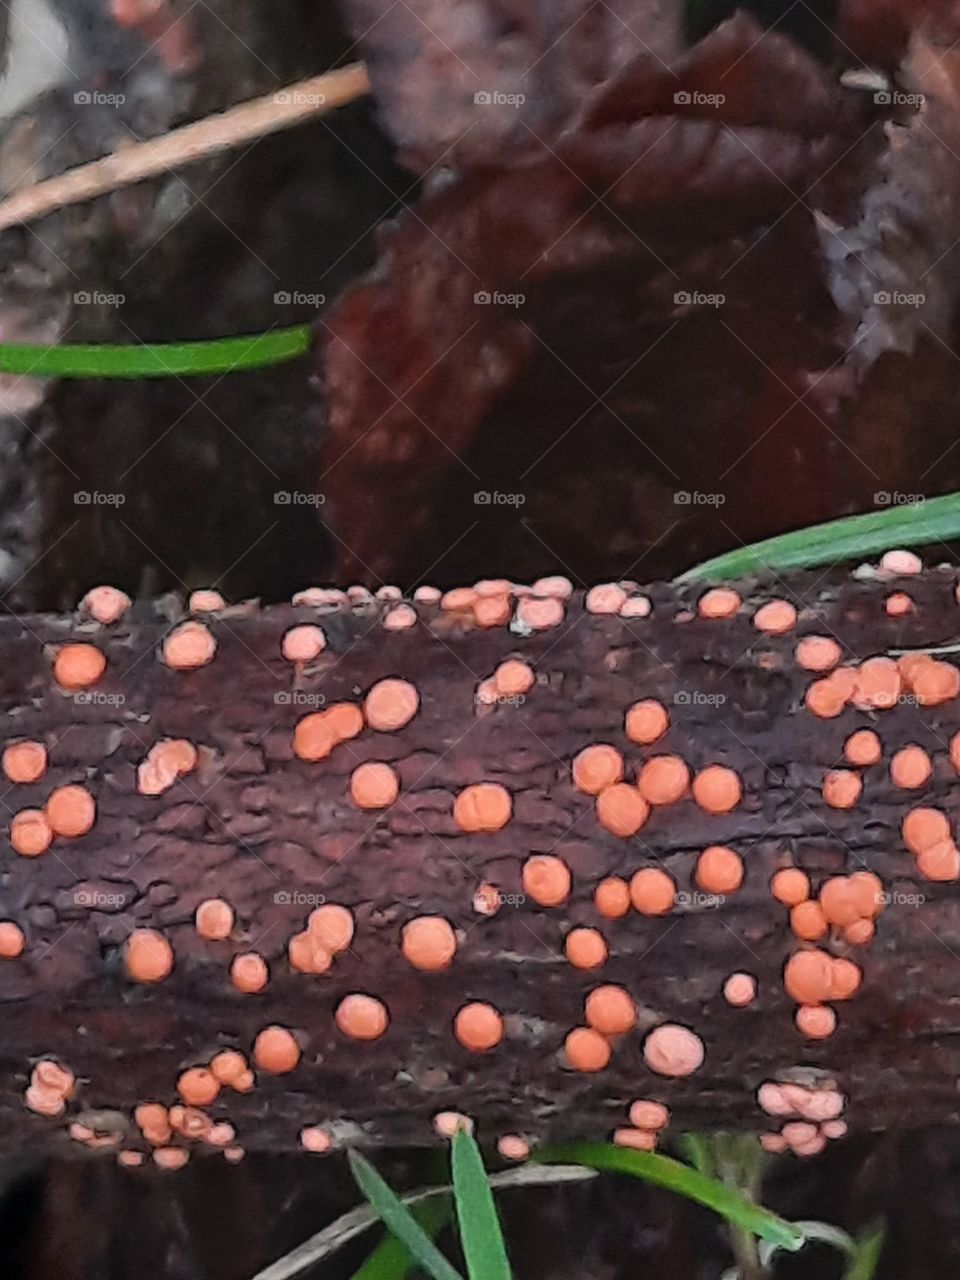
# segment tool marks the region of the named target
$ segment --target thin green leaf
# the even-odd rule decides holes
[[[876,1273],[885,1240],[886,1228],[882,1221],[859,1236],[856,1242],[856,1254],[844,1273],[843,1280],[872,1280]]]
[[[407,1208],[367,1159],[354,1150],[348,1153],[350,1169],[361,1191],[392,1233],[404,1243],[417,1263],[435,1280],[462,1280],[459,1274],[441,1253]]]
[[[221,374],[276,365],[300,357],[310,348],[310,326],[300,325],[257,335],[193,342],[150,344],[67,344],[60,346],[0,343],[0,372],[25,376],[87,379],[172,377]]]
[[[571,1144],[542,1151],[535,1156],[536,1161],[549,1163],[556,1161],[634,1176],[687,1197],[711,1209],[732,1223],[742,1227],[788,1251],[797,1251],[804,1245],[804,1233],[795,1225],[756,1205],[732,1188],[670,1157],[606,1144]]]
[[[677,583],[718,582],[769,572],[778,573],[878,554],[892,547],[904,547],[941,542],[960,537],[960,492],[916,503],[827,522],[775,537],[726,553],[690,569],[677,579]]]
[[[680,1144],[684,1154],[691,1165],[699,1172],[705,1176],[709,1177],[713,1176],[713,1161],[708,1138],[702,1134],[690,1131],[682,1134],[680,1140]]]
[[[499,1219],[479,1148],[473,1136],[464,1130],[458,1130],[453,1137],[451,1157],[452,1177],[461,1241],[470,1280],[511,1280],[511,1272]]]
[[[406,1245],[392,1234],[387,1234],[354,1275],[351,1280],[404,1280],[408,1273],[415,1265],[415,1261]],[[430,1199],[412,1209],[413,1216],[431,1240],[435,1239],[450,1218],[450,1205],[448,1200]]]

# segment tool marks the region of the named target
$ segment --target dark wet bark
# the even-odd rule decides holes
[[[127,1114],[140,1099],[172,1101],[178,1072],[227,1045],[249,1052],[258,1029],[271,1022],[295,1029],[305,1053],[293,1075],[261,1079],[251,1095],[223,1094],[212,1112],[232,1120],[245,1146],[293,1149],[302,1123],[328,1123],[341,1138],[372,1144],[425,1143],[434,1112],[451,1107],[477,1116],[486,1135],[601,1136],[623,1120],[628,1100],[648,1094],[666,1099],[683,1125],[760,1127],[754,1095],[760,1081],[799,1065],[823,1068],[847,1094],[854,1126],[897,1126],[953,1116],[960,1065],[956,997],[960,948],[960,901],[953,886],[919,884],[897,830],[908,805],[932,801],[957,818],[956,779],[945,745],[960,725],[957,704],[927,709],[904,703],[878,717],[885,753],[917,741],[936,756],[935,780],[919,794],[893,789],[885,765],[866,771],[863,801],[850,813],[826,808],[819,793],[824,771],[840,762],[844,737],[872,717],[849,709],[836,721],[815,720],[801,705],[808,678],[793,665],[794,638],[761,638],[750,623],[750,606],[731,622],[682,621],[673,588],[657,588],[652,619],[632,622],[584,615],[577,602],[561,629],[525,639],[503,630],[467,632],[445,615],[404,633],[384,634],[375,612],[319,615],[305,608],[237,609],[211,621],[220,646],[213,665],[191,674],[169,672],[154,655],[167,624],[152,608],[98,639],[110,661],[94,701],[65,697],[50,682],[48,647],[79,633],[74,619],[43,617],[0,620],[0,665],[7,736],[45,739],[52,765],[40,784],[7,789],[9,810],[40,804],[57,783],[85,782],[96,796],[99,816],[91,834],[32,860],[4,853],[0,915],[19,921],[29,937],[24,957],[0,966],[1,1132],[6,1151],[40,1139],[67,1146],[62,1124],[27,1114],[20,1099],[33,1060],[58,1054],[84,1081],[70,1114],[107,1108]],[[766,887],[773,868],[790,859],[818,875],[869,866],[901,897],[882,914],[875,943],[858,958],[866,974],[861,994],[840,1008],[837,1036],[816,1046],[800,1040],[779,974],[795,943]],[[688,801],[656,811],[637,838],[621,841],[598,826],[590,799],[571,788],[568,761],[586,743],[609,740],[625,750],[629,777],[644,754],[622,735],[624,708],[642,696],[661,698],[674,725],[653,751],[679,751],[695,769],[719,760],[742,774],[745,800],[731,816],[709,817]],[[836,634],[854,659],[892,648],[940,644],[956,635],[955,573],[938,570],[912,585],[918,612],[904,621],[886,618],[883,584],[795,577],[788,586],[806,604],[799,632]],[[600,973],[577,972],[562,957],[563,936],[573,924],[600,924],[591,901],[598,880],[662,862],[688,895],[696,854],[709,843],[731,844],[747,861],[745,886],[720,906],[691,895],[663,920],[631,915],[604,928],[612,954]],[[583,997],[598,981],[623,983],[639,1003],[642,1030],[664,1019],[692,1025],[707,1044],[704,1068],[684,1082],[665,1081],[644,1067],[637,1034],[616,1045],[610,1068],[596,1076],[570,1073],[558,1053],[568,1031],[583,1020]],[[385,674],[410,678],[421,692],[421,713],[396,735],[365,732],[318,764],[291,758],[291,729],[318,701],[352,700]],[[289,972],[284,950],[318,897],[352,907],[358,927],[352,947],[323,978]],[[507,902],[493,919],[472,911],[473,892],[484,879],[517,896],[523,860],[535,851],[564,857],[573,874],[573,897],[561,910]],[[421,912],[447,916],[463,936],[451,970],[418,974],[399,956],[400,927]],[[136,794],[136,765],[158,738],[185,735],[201,749],[201,767],[158,799]],[[513,793],[514,818],[499,834],[462,835],[451,817],[455,792],[476,781],[500,781]],[[177,953],[174,974],[158,987],[134,986],[123,976],[119,947],[136,926],[163,929]],[[452,1037],[452,1016],[466,999],[489,1000],[507,1016],[508,1038],[491,1055],[469,1055]],[[524,702],[476,715],[475,686],[512,652],[533,664],[539,681]],[[344,1040],[331,1016],[341,995],[355,990],[379,995],[392,1013],[389,1033],[372,1045]],[[401,800],[380,815],[358,810],[348,798],[348,776],[361,760],[390,760],[402,776]],[[278,649],[289,624],[317,618],[330,642],[315,669],[295,682]],[[219,894],[237,910],[236,936],[220,944],[201,941],[191,922],[198,901]],[[226,977],[231,956],[250,947],[269,958],[272,980],[263,995],[237,995]],[[747,1011],[728,1008],[720,989],[735,969],[756,974],[760,999]]]

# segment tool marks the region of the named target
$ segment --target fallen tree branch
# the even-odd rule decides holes
[[[0,230],[31,221],[68,206],[78,204],[209,157],[315,118],[369,93],[369,83],[364,65],[355,63],[306,80],[191,123],[163,135],[129,146],[118,152],[24,188],[0,202]]]
[[[264,1026],[289,1028],[300,1049],[298,1065],[281,1075],[259,1068],[251,1091],[222,1090],[198,1125],[229,1121],[244,1147],[296,1148],[302,1126],[320,1126],[320,1143],[425,1144],[438,1111],[473,1115],[485,1136],[601,1137],[625,1123],[630,1100],[648,1096],[667,1103],[682,1127],[764,1127],[755,1092],[768,1078],[834,1079],[849,1101],[848,1120],[863,1126],[908,1125],[955,1115],[960,1059],[956,1005],[960,902],[955,885],[923,881],[899,834],[906,810],[924,803],[957,817],[956,773],[946,747],[960,723],[957,697],[930,707],[904,695],[889,711],[844,709],[833,719],[818,718],[803,703],[813,677],[793,657],[799,635],[836,635],[850,663],[887,650],[939,646],[957,634],[956,573],[941,569],[909,581],[914,610],[896,617],[884,611],[887,583],[795,574],[786,585],[801,614],[789,635],[764,635],[751,619],[769,591],[753,588],[735,617],[698,617],[695,589],[653,588],[651,617],[597,616],[572,599],[560,625],[540,631],[477,626],[473,612],[419,604],[415,626],[385,629],[386,603],[229,609],[207,619],[217,655],[199,670],[172,670],[159,658],[172,624],[158,607],[139,605],[111,628],[69,617],[0,618],[6,739],[45,743],[50,765],[37,782],[10,784],[4,802],[12,813],[46,806],[55,787],[86,786],[97,804],[92,830],[30,858],[4,848],[0,914],[26,935],[22,956],[0,960],[0,1140],[8,1153],[41,1140],[67,1148],[70,1122],[107,1144],[148,1151],[131,1118],[139,1102],[176,1103],[180,1074],[228,1048],[250,1056]],[[820,948],[857,959],[865,977],[829,1040],[803,1040],[780,975],[798,944],[768,886],[774,870],[790,863],[806,869],[815,888],[834,873],[870,868],[890,898],[870,948],[827,937]],[[694,772],[720,762],[743,780],[742,802],[716,815],[688,798],[655,807],[636,835],[622,839],[599,821],[594,799],[571,784],[572,757],[597,741],[622,751],[629,781],[647,755],[679,754]],[[356,704],[385,676],[410,681],[420,697],[417,713],[397,731],[375,730],[386,711],[314,762],[296,757],[291,738],[302,717],[341,702]],[[584,999],[600,983],[623,986],[636,1004],[636,1029],[612,1038],[610,1064],[596,1072],[572,1070],[565,1037],[584,1022]],[[601,917],[593,900],[600,881],[662,867],[676,880],[676,899],[663,916]],[[287,949],[319,902],[351,911],[355,935],[323,974],[295,971]],[[821,791],[852,730],[873,724],[883,741],[883,763],[862,770],[864,794],[852,809],[829,806]],[[704,1064],[687,1076],[668,1078],[644,1061],[644,1035],[664,1022],[689,1026],[705,1045]],[[456,955],[437,973],[415,968],[401,948],[404,926],[418,916],[443,916],[456,930]],[[79,1082],[61,1115],[37,1116],[23,1102],[37,1060],[56,1058]],[[108,660],[103,677],[72,695],[57,687],[51,666],[62,645],[79,640],[96,645]],[[134,929],[156,930],[171,948],[172,973],[157,983],[133,982],[123,951]],[[699,853],[711,844],[731,846],[745,861],[743,887],[723,895],[703,891],[694,880]],[[503,1015],[503,1039],[488,1052],[470,1052],[453,1034],[457,1010],[471,1001],[490,1003]],[[364,762],[387,762],[399,776],[399,797],[382,809],[360,808],[350,776]],[[390,1024],[369,1042],[344,1035],[340,1001],[356,992],[381,1000]],[[544,907],[523,869],[532,854],[560,859],[571,875],[570,896]],[[627,740],[623,715],[640,698],[668,708],[672,727],[649,747]],[[933,778],[916,791],[892,783],[890,754],[917,742],[934,758]],[[510,819],[496,830],[467,832],[497,809],[455,800],[475,783],[495,783],[510,793]],[[162,739],[186,739],[198,749],[198,767],[178,778],[143,762]],[[598,929],[610,953],[594,970],[573,967],[564,952],[571,927]],[[300,666],[281,657],[282,638],[294,624],[321,625],[327,647]],[[512,655],[530,664],[537,681],[523,695],[491,695],[486,679]],[[236,919],[223,941],[200,937],[193,916],[205,899],[225,899]],[[260,992],[243,995],[230,980],[234,957],[252,951],[265,958],[270,978]],[[724,982],[735,971],[755,976],[759,997],[745,1009],[725,1003]]]

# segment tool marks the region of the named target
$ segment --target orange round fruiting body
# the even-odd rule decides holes
[[[497,693],[504,696],[513,697],[524,695],[533,687],[536,678],[533,670],[527,663],[517,659],[509,659],[499,665],[495,671],[492,677]]]
[[[658,1074],[678,1078],[685,1077],[695,1072],[703,1063],[705,1052],[702,1040],[690,1029],[674,1024],[665,1023],[651,1030],[644,1041],[643,1054],[647,1065]]]
[[[220,1092],[221,1084],[208,1068],[195,1067],[188,1069],[181,1074],[177,1082],[177,1091],[186,1105],[200,1108],[210,1106],[217,1098]]]
[[[106,669],[106,657],[96,646],[85,643],[66,644],[58,650],[54,663],[53,672],[55,680],[64,690],[75,691],[88,688],[99,681]]]
[[[454,1034],[459,1043],[471,1052],[486,1052],[496,1047],[504,1037],[504,1021],[498,1010],[492,1005],[481,1002],[470,1002],[459,1009],[454,1020]]]
[[[639,1129],[657,1132],[666,1127],[669,1122],[670,1114],[668,1108],[661,1103],[652,1100],[638,1099],[632,1103],[629,1109],[630,1124]]]
[[[809,876],[800,868],[788,867],[777,871],[771,879],[770,886],[772,896],[784,906],[793,907],[808,899],[810,892]]]
[[[524,864],[522,872],[522,886],[524,893],[540,906],[555,907],[562,905],[569,896],[572,882],[570,870],[564,861],[554,855],[532,855]]]
[[[217,941],[226,939],[232,931],[235,921],[234,909],[225,900],[217,898],[203,900],[195,910],[195,925],[198,933],[206,940]]]
[[[822,950],[812,949],[795,952],[786,963],[784,971],[784,986],[787,994],[799,1004],[816,1004],[829,998],[833,983],[832,957]]]
[[[15,922],[3,919],[0,923],[0,959],[15,959],[23,953],[26,943],[23,931]]]
[[[98,586],[90,589],[80,602],[81,608],[86,610],[94,620],[103,625],[109,625],[119,620],[131,605],[131,598],[119,589],[109,586]]]
[[[623,758],[620,752],[610,745],[601,743],[588,746],[579,752],[572,762],[572,779],[575,787],[586,794],[597,795],[613,784],[622,781],[624,770]]]
[[[453,1111],[444,1111],[436,1114],[433,1118],[432,1123],[434,1130],[439,1137],[450,1140],[460,1131],[472,1133],[474,1128],[473,1121],[468,1117],[459,1112]]]
[[[628,709],[625,719],[625,734],[630,741],[640,745],[651,745],[662,737],[669,727],[670,719],[666,708],[658,701],[649,699],[636,702]]]
[[[596,811],[597,819],[604,828],[620,838],[630,838],[643,826],[649,815],[649,806],[635,787],[625,783],[616,783],[600,793],[596,800]]]
[[[795,652],[795,660],[801,669],[817,673],[825,673],[836,667],[841,660],[842,652],[838,643],[830,637],[816,636],[807,636],[798,642]]]
[[[395,802],[399,794],[400,781],[398,775],[389,764],[378,762],[368,762],[360,765],[354,770],[350,780],[350,793],[354,804],[363,809],[378,809],[387,808]]]
[[[182,1148],[162,1146],[154,1149],[152,1156],[154,1163],[160,1168],[168,1170],[174,1170],[182,1168],[189,1162],[189,1151]]]
[[[248,1071],[248,1065],[245,1056],[236,1050],[223,1050],[214,1055],[210,1063],[210,1069],[215,1078],[221,1083],[232,1087]]]
[[[337,1008],[335,1016],[336,1025],[343,1034],[355,1039],[367,1041],[377,1039],[386,1032],[389,1022],[389,1016],[385,1005],[374,997],[362,994],[351,994],[343,998]]]
[[[940,882],[956,881],[960,876],[960,852],[952,840],[938,843],[921,851],[917,856],[917,867],[920,874],[931,881]]]
[[[676,899],[676,883],[668,873],[658,868],[646,867],[637,871],[631,879],[629,887],[631,901],[635,909],[641,914],[649,916],[665,915],[672,910]]]
[[[480,884],[474,893],[472,901],[473,910],[481,915],[490,916],[497,914],[503,904],[503,895],[496,885],[484,882]]]
[[[563,622],[565,614],[563,601],[555,598],[524,598],[519,600],[516,610],[516,619],[521,626],[532,631],[541,631],[551,629],[558,626]]]
[[[677,802],[686,794],[690,784],[690,769],[681,757],[674,755],[663,755],[650,758],[642,765],[637,778],[637,785],[641,795],[650,805],[665,805]]]
[[[936,706],[956,698],[960,690],[960,671],[948,662],[932,661],[917,669],[912,681],[912,688],[918,702],[924,706]]]
[[[829,1038],[835,1032],[837,1019],[835,1013],[829,1006],[819,1005],[801,1005],[796,1012],[795,1018],[796,1026],[803,1036],[809,1039],[818,1040]]]
[[[845,1000],[851,998],[860,987],[862,979],[862,972],[854,962],[844,957],[833,959],[831,970],[831,979],[830,998],[834,1000]]]
[[[853,873],[849,878],[850,889],[857,903],[859,913],[861,917],[874,918],[882,912],[886,902],[883,881],[875,874],[864,869]]]
[[[852,703],[861,710],[876,709],[889,709],[895,706],[900,695],[902,686],[902,676],[897,664],[893,659],[885,657],[873,657],[864,661],[856,671]]]
[[[293,1071],[300,1061],[301,1051],[296,1039],[288,1029],[274,1024],[260,1031],[255,1040],[253,1050],[253,1059],[258,1068],[271,1074],[285,1074]]]
[[[588,1026],[604,1035],[622,1035],[633,1029],[637,1020],[637,1012],[634,1000],[624,988],[612,984],[598,987],[588,994],[585,1006],[585,1019]]]
[[[454,819],[461,830],[471,833],[483,832],[487,833],[499,831],[507,824],[512,815],[512,796],[502,785],[493,783],[478,783],[466,787],[457,795],[454,805]]]
[[[644,1129],[629,1127],[619,1127],[613,1131],[612,1139],[613,1145],[639,1150],[651,1152],[655,1150],[657,1143],[657,1134]]]
[[[141,928],[133,931],[128,937],[124,945],[124,963],[127,974],[134,981],[145,983],[154,983],[164,980],[172,970],[174,962],[173,950],[168,941],[160,932],[146,928]]]
[[[704,811],[713,814],[725,814],[736,808],[742,799],[742,783],[738,774],[727,766],[711,765],[698,772],[692,783],[693,798]]]
[[[235,955],[230,967],[230,978],[233,985],[238,991],[247,994],[258,993],[266,987],[269,980],[269,972],[267,964],[263,956],[256,952],[248,952]]]
[[[332,1138],[326,1130],[319,1126],[304,1126],[300,1131],[299,1136],[300,1145],[305,1150],[315,1154],[322,1154],[330,1150],[332,1143]]]
[[[292,628],[284,634],[281,645],[282,656],[288,661],[296,663],[313,662],[326,647],[326,635],[319,626],[304,624]]]
[[[364,727],[364,719],[362,710],[357,704],[349,702],[338,702],[330,705],[321,713],[324,723],[333,737],[336,744],[355,738],[361,733]]]
[[[310,912],[307,923],[307,928],[317,941],[333,955],[339,955],[349,947],[353,939],[355,931],[355,922],[353,914],[347,907],[333,903],[326,903]]]
[[[735,851],[723,846],[710,846],[702,852],[697,861],[695,876],[697,884],[705,893],[722,895],[734,892],[742,885],[744,870],[743,861]]]
[[[313,712],[301,718],[294,730],[292,745],[294,754],[301,760],[315,762],[326,758],[337,744],[338,740],[325,712]]]
[[[395,732],[409,723],[418,712],[420,703],[418,691],[412,683],[401,679],[389,678],[377,682],[369,691],[364,702],[364,713],[367,723],[372,729],[383,732]]]
[[[885,599],[884,608],[887,615],[891,617],[904,617],[914,611],[915,607],[914,601],[907,593],[894,592]]]
[[[96,806],[93,796],[85,787],[75,784],[69,784],[54,789],[49,796],[44,809],[45,816],[50,828],[55,835],[67,838],[76,838],[88,833],[94,824],[96,813]]]
[[[867,729],[863,729],[854,732],[847,739],[844,745],[844,756],[847,763],[859,767],[865,767],[879,763],[882,756],[882,747],[880,739],[874,731]]]
[[[453,929],[447,920],[439,916],[420,916],[404,925],[401,937],[401,949],[405,959],[415,968],[427,972],[438,972],[449,967],[457,950],[457,940]]]
[[[331,968],[333,961],[332,953],[307,929],[306,929],[290,937],[287,948],[288,958],[291,967],[299,972],[317,975],[327,972]]]
[[[773,635],[782,635],[788,633],[797,623],[797,609],[787,600],[772,600],[763,605],[754,616],[753,625],[760,631]]]
[[[598,1031],[585,1027],[577,1027],[567,1035],[564,1045],[565,1054],[568,1064],[575,1070],[587,1073],[594,1073],[602,1070],[610,1063],[611,1049],[607,1040]]]
[[[834,876],[825,881],[821,887],[819,897],[819,903],[826,919],[832,925],[843,927],[854,923],[861,915],[860,897],[855,886],[851,886],[849,878],[844,876]]]
[[[227,607],[225,599],[221,593],[213,589],[198,589],[191,592],[188,602],[188,612],[192,613],[205,612],[219,612]]]
[[[849,809],[855,806],[861,797],[863,788],[862,779],[857,771],[842,769],[828,771],[825,777],[822,791],[824,802],[831,807],[841,809]]]
[[[2,760],[2,769],[7,780],[15,784],[31,784],[40,780],[47,769],[47,749],[41,742],[23,741],[8,745],[4,750]]]
[[[790,914],[790,925],[795,936],[802,940],[809,941],[818,941],[827,934],[829,927],[827,920],[819,903],[812,900],[805,900],[792,908]]]
[[[928,807],[916,807],[908,812],[902,822],[901,830],[904,842],[909,850],[916,855],[926,849],[951,839],[950,823],[946,815],[939,810]]]
[[[520,1162],[528,1159],[530,1152],[530,1144],[519,1135],[508,1134],[500,1137],[497,1142],[497,1151],[502,1159]]]
[[[600,967],[605,963],[608,955],[608,948],[602,935],[597,930],[587,927],[580,927],[572,930],[566,937],[564,944],[565,955],[570,964],[579,969],[588,970]]]
[[[879,568],[886,573],[896,575],[915,575],[922,572],[922,562],[916,554],[904,549],[891,549],[884,553],[881,558]]]
[[[895,752],[891,760],[890,774],[893,785],[906,789],[918,789],[926,785],[933,772],[932,762],[927,752],[916,744],[911,744]]]
[[[756,979],[748,973],[738,972],[729,976],[724,983],[723,994],[726,1001],[733,1007],[745,1007],[752,1003],[756,997],[757,986]]]
[[[852,946],[862,946],[867,945],[872,941],[876,931],[874,923],[870,920],[861,918],[844,928],[842,936],[845,942]]]
[[[607,877],[598,885],[594,895],[594,904],[598,913],[608,919],[620,919],[628,913],[631,903],[630,889],[626,881],[618,877]]]
[[[195,670],[209,664],[215,656],[217,643],[213,635],[205,624],[193,620],[181,624],[168,634],[162,646],[162,659],[167,666],[175,670]]]
[[[719,587],[708,590],[700,599],[698,603],[698,613],[702,618],[711,619],[724,619],[732,617],[737,613],[741,605],[741,597],[734,589]]]
[[[46,852],[52,842],[54,834],[43,811],[35,809],[24,809],[15,814],[11,822],[10,837],[11,845],[20,856],[30,857],[38,856]]]
[[[596,585],[587,592],[584,601],[584,607],[587,612],[594,614],[617,614],[627,598],[626,592],[615,583]]]

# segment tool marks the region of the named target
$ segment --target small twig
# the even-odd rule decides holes
[[[0,202],[0,230],[39,218],[66,206],[81,203],[275,132],[294,126],[369,93],[369,81],[363,63],[354,63],[212,115],[30,186]]]

